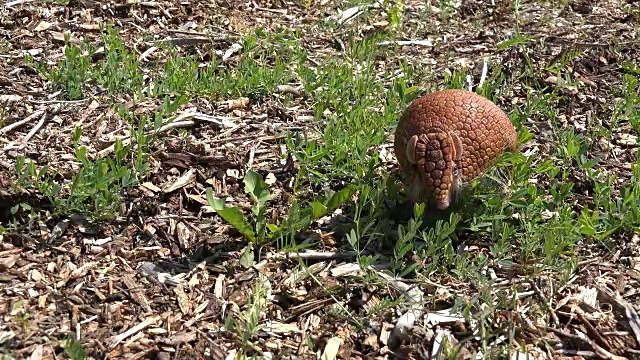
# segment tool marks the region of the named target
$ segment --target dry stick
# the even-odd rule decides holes
[[[255,9],[262,11],[268,12],[277,13],[284,15],[288,14],[286,9],[274,9],[258,7],[255,7]]]
[[[105,352],[107,351],[106,347],[98,339],[94,339],[94,343],[96,344],[100,351]]]
[[[22,100],[23,98],[22,96],[13,94],[0,94],[0,103],[4,103],[6,104],[14,102],[18,102]]]
[[[626,315],[633,332],[634,332],[636,339],[640,345],[640,327],[638,323],[638,315],[634,308],[628,303],[625,300],[625,302],[621,304],[624,306],[625,310],[625,315]]]
[[[240,38],[240,35],[229,34],[225,35],[211,36],[211,34],[200,32],[191,31],[175,29],[168,29],[167,31],[171,33],[194,36],[205,37],[209,38],[212,41],[219,41],[236,40]]]
[[[585,334],[577,330],[575,330],[578,335],[579,338],[586,342],[593,347],[596,352],[597,353],[601,356],[607,359],[620,360],[626,360],[626,358],[611,353],[602,347],[592,340]]]
[[[598,262],[601,260],[598,258],[592,258],[594,259],[589,259],[581,261],[578,264],[579,267],[581,267],[585,265],[589,265],[589,264]]]
[[[255,150],[256,146],[261,142],[258,140],[258,144],[254,143],[253,146],[251,146],[249,154],[249,158],[247,162],[247,168],[251,169],[252,164],[254,159],[255,154]]]
[[[565,355],[570,355],[586,357],[600,357],[598,354],[592,351],[580,350],[560,349],[559,349],[555,351],[555,353]]]
[[[579,336],[563,331],[562,330],[550,327],[547,327],[546,330],[551,332],[559,336],[567,338],[574,340],[578,340],[578,341],[582,340]],[[535,325],[539,328],[538,329],[544,332],[545,328],[544,327],[540,325]]]
[[[290,94],[297,97],[301,97],[304,95],[300,90],[295,87],[291,85],[286,84],[284,85],[278,85],[276,88],[276,92],[286,94]]]
[[[470,74],[467,74],[466,79],[466,81],[468,85],[468,89],[469,91],[473,91],[473,82]]]
[[[148,318],[147,318],[142,322],[131,328],[123,333],[119,335],[114,336],[112,342],[108,345],[109,349],[113,349],[122,341],[130,336],[135,334],[162,319],[160,316],[153,316]]]
[[[188,127],[193,126],[196,122],[189,120],[185,121],[173,122],[171,123],[163,126],[158,129],[156,133],[159,133],[167,131],[173,129],[183,127]]]
[[[571,339],[580,341],[585,342],[591,346],[592,346],[598,355],[607,359],[620,360],[626,360],[626,358],[622,357],[612,354],[606,350],[601,347],[590,339],[584,334],[576,330],[578,335],[571,334],[561,330],[549,327],[548,326],[547,330],[552,332],[559,336],[565,337]],[[541,330],[544,330],[543,326],[539,326]]]
[[[212,116],[208,116],[204,114],[196,113],[183,113],[176,117],[172,122],[165,125],[159,128],[158,130],[146,132],[145,135],[155,135],[178,127],[185,126],[192,126],[195,121],[187,120],[182,119],[194,117],[197,119],[218,124],[219,125],[226,125],[225,122],[226,119]],[[115,150],[115,143],[97,153],[101,156],[105,155]],[[121,139],[123,146],[129,145],[131,142],[131,136],[126,136]]]
[[[629,336],[630,334],[630,332],[626,331],[606,331],[602,332],[603,337],[604,336]]]
[[[326,299],[322,300],[316,305],[300,313],[299,313],[292,315],[285,319],[285,322],[290,322],[297,318],[304,316],[326,307],[334,300],[332,299]]]
[[[488,69],[488,61],[486,56],[484,59],[483,67],[480,80],[478,86],[479,87],[481,88],[486,78]]]
[[[84,98],[86,99],[72,100],[43,100],[45,101],[37,100],[25,100],[27,101],[34,104],[71,104],[82,103],[87,101],[91,99],[87,98]]]
[[[561,44],[573,46],[581,48],[607,48],[613,45],[620,46],[625,46],[635,43],[632,41],[628,41],[611,44],[595,43],[577,42],[567,39],[555,38],[557,39],[546,39],[546,41],[557,44]]]
[[[171,14],[158,3],[156,2],[139,2],[140,5],[146,6],[159,9],[168,19],[172,19],[172,18]]]
[[[236,339],[244,343],[249,346],[249,347],[260,355],[264,355],[264,351],[253,342],[249,340],[243,340],[241,336],[238,334],[234,332],[229,331],[230,335]]]
[[[6,126],[1,129],[0,130],[0,135],[10,131],[23,125],[31,121],[44,113],[44,110],[39,110],[31,114],[24,119],[11,124]]]
[[[582,312],[583,311],[577,311],[576,313],[578,317],[583,323],[586,327],[586,329],[590,336],[594,337],[596,342],[608,351],[611,351],[611,347],[609,345],[605,340],[600,334],[596,328],[591,324],[589,320],[585,318]]]
[[[429,40],[407,40],[403,41],[402,40],[398,41],[386,41],[378,42],[377,45],[381,46],[394,44],[395,45],[403,46],[408,45],[417,45],[421,46],[432,47],[433,43]]]
[[[282,135],[278,136],[262,136],[255,140],[258,140],[265,141],[282,139],[287,138],[287,135]],[[257,135],[244,135],[246,136],[242,136],[234,137],[233,139],[234,141],[250,139],[255,139]],[[229,142],[230,138],[224,138],[220,139],[215,139],[209,142],[212,144],[218,144],[224,142]]]
[[[288,259],[299,260],[319,260],[342,259],[351,259],[355,258],[359,255],[367,255],[368,253],[357,252],[355,251],[331,252],[311,251],[306,251],[302,253],[296,252],[278,252],[267,256],[270,258],[274,258],[280,260]],[[381,266],[384,264],[379,264],[377,265],[372,265],[376,270],[380,270],[388,266]],[[379,256],[380,260],[386,259],[386,256]]]
[[[19,5],[25,2],[29,2],[32,0],[17,0],[9,2],[8,2],[4,5],[7,7],[12,7],[16,5]]]
[[[389,347],[394,348],[401,343],[402,339],[406,336],[408,331],[412,329],[415,321],[423,315],[424,311],[422,304],[424,296],[419,287],[408,285],[401,281],[392,277],[381,271],[376,271],[376,274],[386,281],[390,285],[408,298],[409,309],[403,314],[398,319],[389,338]]]
[[[552,318],[553,322],[556,326],[560,324],[559,320],[551,304],[551,301],[546,298],[546,297],[539,288],[534,282],[530,282],[530,284],[544,303],[548,306],[551,318]]]
[[[196,327],[196,332],[200,334],[205,340],[209,342],[210,345],[214,344],[214,340],[205,332],[197,328]]]
[[[210,43],[211,41],[209,38],[192,37],[188,38],[172,38],[160,40],[149,43],[155,45],[165,44],[169,44],[173,46],[184,46]]]
[[[344,311],[346,315],[350,320],[359,325],[361,325],[361,322],[346,309],[345,307],[333,294],[329,293],[328,295],[334,302],[336,306],[340,308],[340,310]],[[314,283],[321,287],[323,291],[327,291],[327,290],[325,286],[313,273],[309,272],[308,271],[308,276],[312,279]],[[306,267],[305,265],[305,269],[309,269]]]
[[[225,131],[218,135],[222,139],[226,139],[224,137],[234,132],[240,128],[242,126],[238,126],[231,128]],[[220,140],[219,138],[218,140]]]
[[[307,319],[302,330],[301,338],[298,347],[297,351],[297,355],[300,356],[303,354],[303,347],[305,344],[306,336],[309,325],[312,317],[307,317]]]
[[[628,302],[618,295],[614,294],[605,287],[601,286],[596,286],[597,289],[600,295],[604,297],[613,303],[612,305],[618,305],[618,310],[623,309],[631,327],[635,335],[636,340],[640,345],[640,323],[637,312],[634,309]]]
[[[8,255],[17,254],[21,253],[23,250],[22,248],[16,248],[14,249],[7,250],[3,251],[0,251],[0,257],[3,257]]]
[[[47,113],[45,112],[41,118],[40,120],[28,134],[24,137],[23,142],[26,143],[27,143],[44,124],[47,117]]]
[[[291,252],[286,255],[289,259],[304,259],[308,260],[310,259],[317,260],[340,259],[349,258],[353,258],[357,257],[359,253],[355,251],[335,252],[307,251],[303,253],[297,253]]]

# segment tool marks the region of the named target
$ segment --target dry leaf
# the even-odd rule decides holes
[[[58,32],[52,31],[54,32],[51,32],[53,39],[62,42],[66,41],[65,40],[65,34],[68,33]],[[78,45],[81,43],[79,39],[73,35],[69,35],[69,42]]]
[[[49,22],[45,21],[41,21],[34,29],[35,32],[40,32],[49,29],[53,24]]]
[[[225,274],[219,274],[219,275],[216,279],[214,287],[214,296],[219,299],[223,299],[223,290],[225,278]]]
[[[162,191],[161,189],[150,182],[144,182],[141,186],[153,192],[158,192]]]
[[[32,360],[38,360],[42,359],[43,355],[43,345],[37,345],[33,352],[32,353],[29,359]]]
[[[230,100],[227,102],[227,106],[229,110],[244,109],[249,103],[249,98],[245,97],[241,97],[241,98]]]
[[[272,185],[275,184],[277,179],[273,173],[268,173],[268,174],[265,179],[265,183],[268,185]]]
[[[343,340],[339,337],[332,337],[332,338],[328,340],[321,357],[321,360],[331,360],[335,359],[339,350],[340,346],[343,342]]]
[[[3,103],[17,102],[22,100],[23,97],[22,96],[10,94],[11,95],[0,94],[0,102]]]
[[[17,261],[18,257],[17,255],[12,255],[14,256],[11,256],[0,258],[0,271],[5,271],[13,267]]]
[[[293,334],[297,334],[302,332],[295,323],[283,323],[276,321],[266,321],[263,327],[264,330],[275,333]]]
[[[596,308],[596,304],[598,292],[596,288],[590,287],[582,287],[580,292],[577,297],[583,302],[594,308]]]
[[[372,24],[372,26],[376,27],[381,28],[387,27],[389,24],[389,22],[387,21],[380,21]]]
[[[558,78],[555,76],[549,76],[543,81],[546,83],[550,85],[557,85],[558,83]]]
[[[619,134],[618,136],[617,143],[628,146],[634,146],[638,145],[638,140],[637,136],[629,134]]]
[[[185,173],[177,179],[172,183],[165,186],[162,191],[165,193],[169,193],[186,186],[194,181],[196,177],[195,170],[191,169]]]
[[[224,54],[222,58],[222,61],[225,62],[235,53],[242,49],[242,45],[238,44],[239,43],[234,43]]]

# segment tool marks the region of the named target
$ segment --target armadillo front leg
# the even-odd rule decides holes
[[[428,131],[411,137],[408,142],[406,152],[408,160],[416,166],[420,179],[414,179],[414,188],[417,185],[415,181],[421,181],[422,185],[426,194],[434,199],[437,208],[443,210],[449,207],[451,198],[452,186],[454,183],[454,173],[455,161],[459,160],[462,155],[462,144],[456,134],[436,129],[431,129]]]

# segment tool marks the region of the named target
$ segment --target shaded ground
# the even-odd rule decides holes
[[[442,339],[462,344],[459,359],[480,351],[488,357],[508,343],[535,358],[633,358],[640,355],[640,328],[636,318],[640,209],[637,162],[640,2],[523,3],[464,1],[460,7],[406,0],[401,31],[393,32],[390,12],[375,4],[349,20],[341,11],[357,5],[324,1],[306,6],[283,1],[151,2],[129,3],[73,1],[67,4],[10,1],[0,9],[0,91],[1,110],[0,201],[0,297],[0,342],[3,352],[15,358],[67,358],[72,349],[84,349],[90,358],[229,358],[237,353],[314,358],[339,346],[338,358],[426,358]],[[339,87],[339,77],[318,78],[315,88],[303,80],[302,69],[286,64],[304,52],[308,68],[320,68],[334,59],[355,72],[363,71],[356,47],[384,40],[427,40],[429,44],[376,45],[384,50],[370,62],[374,82],[384,84],[390,98],[398,91],[387,71],[409,63],[415,71],[407,83],[420,89],[449,86],[468,87],[467,80],[491,84],[487,92],[517,123],[529,163],[519,165],[537,171],[512,182],[536,186],[521,205],[515,185],[510,190],[514,232],[502,246],[513,256],[498,258],[490,230],[478,231],[503,218],[495,215],[482,223],[468,221],[455,232],[457,251],[479,255],[472,260],[456,260],[447,267],[406,277],[407,284],[420,284],[423,307],[444,312],[422,317],[401,347],[389,343],[390,334],[409,301],[378,273],[360,271],[361,258],[346,254],[327,259],[331,251],[354,251],[348,236],[358,220],[358,206],[348,202],[294,236],[313,251],[306,262],[275,244],[254,247],[209,207],[205,189],[248,212],[253,204],[242,182],[249,167],[265,177],[273,198],[265,218],[279,225],[289,213],[292,200],[307,200],[366,178],[340,168],[331,173],[326,164],[292,153],[288,134],[303,134],[329,145],[325,124],[341,114],[338,106],[362,100],[342,97],[331,104],[318,89]],[[96,165],[100,157],[119,159],[113,142],[130,136],[128,124],[148,120],[146,130],[173,114],[197,113],[175,121],[187,121],[149,137],[149,147],[126,155],[131,166],[148,166],[148,176],[137,186],[112,188],[137,175],[104,169],[122,169],[117,161]],[[393,248],[398,224],[407,224],[381,205],[361,217],[384,218],[375,229],[388,231],[388,242],[362,245],[365,254],[377,254],[425,267],[440,260],[417,251],[398,257]],[[202,68],[193,72],[153,41],[172,38],[178,55],[193,55]],[[382,168],[396,171],[389,138],[374,147]],[[263,51],[247,71],[249,52],[228,51],[251,36]],[[93,54],[64,53],[65,31],[78,46],[84,36],[97,51]],[[39,168],[48,166],[49,178],[19,166],[22,155]],[[544,251],[566,240],[571,246],[540,253],[524,238],[544,241]],[[577,233],[565,234],[565,211],[573,211],[571,226],[581,226]],[[449,309],[466,302],[474,316],[471,320]],[[177,106],[172,110],[163,96],[148,96],[155,83]],[[55,200],[63,198],[79,199],[56,214]],[[84,181],[70,191],[69,179],[85,168]],[[100,31],[101,22],[117,26],[117,39]],[[521,208],[552,198],[549,203],[535,208],[535,220]],[[106,65],[90,77],[83,73],[90,63]],[[559,227],[535,227],[556,215]],[[52,71],[64,58],[74,71]],[[385,104],[372,103],[368,111],[383,113]],[[283,29],[294,30],[301,50],[291,50],[294,35]],[[597,158],[598,175],[590,173],[589,161]],[[87,159],[76,157],[81,145],[86,146]],[[46,186],[64,183],[58,195]],[[101,214],[118,214],[114,219],[92,218]],[[122,188],[122,201],[109,197]],[[78,339],[81,345],[67,346],[68,338]],[[596,202],[604,192],[612,202]],[[598,219],[582,209],[601,212]],[[10,125],[30,117],[20,128]],[[203,68],[218,60],[209,74]],[[331,156],[340,157],[337,144]]]

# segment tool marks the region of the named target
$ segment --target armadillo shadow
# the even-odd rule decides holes
[[[453,215],[459,215],[460,220],[456,225],[456,230],[449,237],[454,248],[468,242],[470,233],[468,227],[471,220],[486,213],[489,199],[493,202],[502,201],[506,198],[504,191],[504,173],[501,177],[495,173],[496,167],[473,180],[473,184],[467,184],[461,189],[448,208],[444,210],[439,209],[433,204],[424,204],[423,215],[415,219],[414,210],[416,203],[412,202],[404,189],[404,181],[396,174],[392,175],[394,185],[387,188],[387,200],[385,204],[385,214],[398,225],[405,225],[412,219],[421,221],[420,231],[437,230],[437,222],[450,223]]]
[[[394,201],[387,201],[386,206],[387,213],[396,223],[404,224],[414,217],[414,207],[419,204],[407,199]],[[455,207],[452,206],[445,210],[440,210],[434,207],[425,206],[424,213],[420,219],[424,225],[430,227],[435,226],[436,222],[440,220],[443,221],[448,221],[452,213],[456,211]]]

